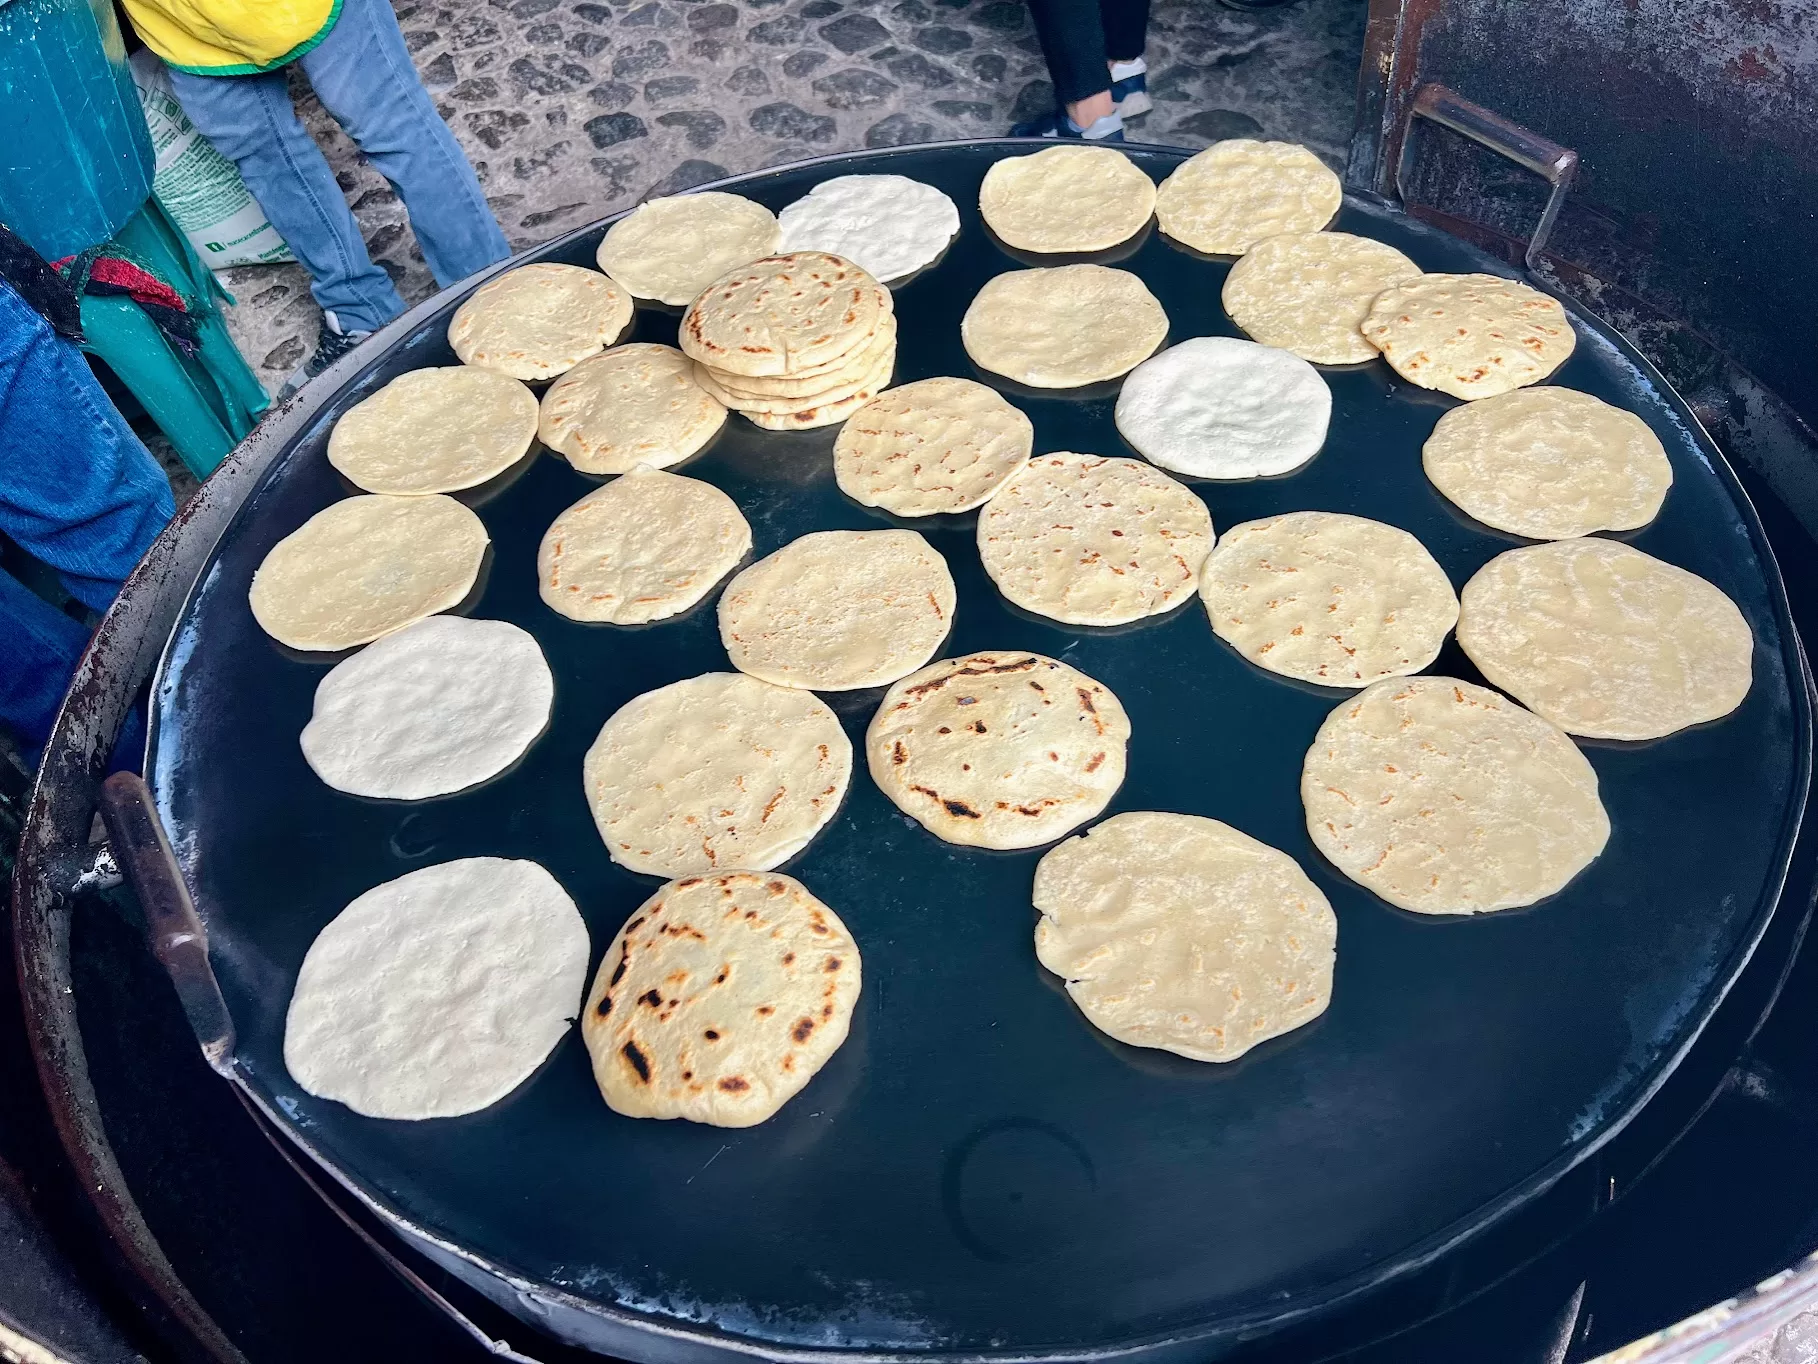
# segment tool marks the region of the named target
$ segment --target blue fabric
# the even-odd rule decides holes
[[[439,285],[446,286],[510,255],[507,245],[470,165],[421,84],[388,0],[344,0],[340,17],[323,41],[298,61],[320,100],[403,199],[426,262]],[[196,127],[237,167],[255,199],[312,277],[314,298],[348,332],[374,330],[405,310],[387,272],[370,261],[359,228],[325,159],[297,117],[282,70],[247,76],[206,76],[170,69],[175,95]]]
[[[175,510],[166,476],[106,398],[83,358],[9,287],[0,282],[0,533],[56,572],[71,594],[86,606],[102,611]],[[90,632],[5,573],[0,572],[0,721],[31,749],[42,743]]]

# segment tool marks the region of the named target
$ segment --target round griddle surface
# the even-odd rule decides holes
[[[670,1336],[666,1359],[693,1339],[894,1352],[1064,1353],[1265,1324],[1407,1267],[1545,1186],[1637,1108],[1703,1024],[1771,914],[1809,772],[1809,719],[1776,568],[1734,480],[1674,395],[1603,325],[1575,312],[1580,344],[1554,380],[1640,413],[1666,444],[1677,480],[1658,521],[1624,540],[1713,580],[1739,604],[1756,635],[1754,690],[1726,720],[1649,744],[1585,743],[1615,829],[1605,854],[1551,902],[1473,920],[1425,919],[1389,908],[1336,873],[1310,846],[1296,789],[1302,756],[1324,716],[1344,697],[1250,668],[1212,635],[1199,604],[1117,631],[1071,629],[1009,608],[981,571],[974,514],[898,524],[839,493],[829,458],[835,431],[772,435],[734,416],[715,445],[677,470],[726,489],[751,521],[759,557],[811,530],[914,525],[948,558],[960,595],[947,654],[1024,647],[1063,659],[1113,688],[1133,718],[1128,779],[1107,813],[1156,808],[1218,817],[1298,858],[1340,917],[1335,993],[1324,1017],[1225,1066],[1115,1044],[1091,1028],[1033,956],[1030,881],[1041,850],[998,854],[942,844],[888,804],[858,763],[843,812],[787,869],[837,910],[862,946],[866,982],[848,1043],[775,1120],[742,1132],[618,1117],[598,1098],[577,1029],[519,1092],[479,1115],[417,1124],[370,1120],[299,1091],[280,1058],[285,1010],[302,957],[319,929],[364,889],[433,862],[480,854],[537,859],[572,893],[600,950],[658,883],[610,863],[582,796],[581,757],[605,718],[641,691],[728,665],[711,598],[682,619],[636,630],[571,623],[540,604],[534,566],[538,540],[557,513],[598,484],[546,452],[470,497],[494,544],[471,614],[514,621],[539,638],[558,680],[551,727],[518,767],[478,790],[413,805],[364,801],[316,781],[296,743],[329,660],[288,653],[258,630],[245,601],[251,574],[274,543],[349,490],[322,454],[334,418],[401,371],[454,361],[442,335],[461,294],[449,294],[416,332],[333,398],[242,509],[182,615],[156,692],[152,785],[209,930],[212,960],[239,1030],[238,1077],[316,1155],[382,1209],[472,1262]],[[1381,362],[1324,372],[1336,399],[1327,448],[1299,474],[1239,485],[1192,481],[1220,527],[1295,508],[1357,512],[1413,531],[1458,584],[1515,542],[1453,511],[1422,475],[1419,446],[1453,400],[1405,385]],[[777,209],[833,174],[887,170],[935,183],[958,202],[964,230],[942,261],[898,290],[899,383],[949,373],[1005,389],[1036,423],[1036,449],[1130,455],[1111,419],[1115,394],[1032,394],[975,371],[959,343],[959,317],[986,278],[1021,265],[989,237],[975,208],[984,169],[1016,146],[988,144],[872,153],[746,178],[738,189]],[[1182,251],[1151,228],[1125,260],[1167,307],[1171,338],[1239,334],[1218,303],[1227,264]],[[1509,272],[1460,242],[1384,208],[1351,201],[1336,226],[1390,242],[1428,270]],[[827,696],[858,747],[881,690]],[[591,264],[598,227],[547,247],[535,257]],[[674,342],[675,314],[644,308],[634,339]],[[1181,154],[1133,148],[1132,157],[1159,182]],[[1430,671],[1479,680],[1454,644]]]

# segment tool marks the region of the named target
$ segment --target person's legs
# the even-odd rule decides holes
[[[386,272],[371,262],[358,226],[323,155],[297,118],[282,70],[249,76],[202,76],[170,68],[170,78],[179,103],[202,134],[238,168],[250,192],[312,278],[312,295],[343,332],[366,332],[376,329],[404,311],[404,304]]]
[[[1150,7],[1150,0],[1098,0],[1105,45],[1105,55],[1110,63],[1117,64],[1133,62],[1143,58]]]
[[[0,653],[0,721],[32,757],[47,739],[57,710],[90,633],[67,615],[53,607],[8,574],[0,570],[0,638],[6,642]]]
[[[397,188],[433,276],[445,287],[511,254],[468,161],[419,80],[388,0],[344,0],[341,15],[325,40],[299,60],[318,96],[377,169]]]
[[[173,514],[174,504],[165,474],[109,402],[75,346],[61,338],[9,288],[0,283],[0,530],[28,554],[55,569],[72,595],[92,609],[105,609],[119,586]]]
[[[1030,13],[1053,82],[1058,103],[1070,106],[1109,90],[1106,39],[1098,0],[1029,0]]]

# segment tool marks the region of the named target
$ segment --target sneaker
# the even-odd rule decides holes
[[[1048,138],[1124,142],[1125,136],[1121,119],[1116,112],[1097,120],[1088,128],[1081,129],[1063,110],[1058,109],[1032,120],[1014,125],[1010,135],[1014,137]]]
[[[1126,120],[1144,115],[1153,108],[1152,101],[1146,91],[1146,64],[1141,57],[1133,61],[1114,63],[1109,67],[1112,79],[1111,94],[1116,112],[1121,118]]]
[[[343,356],[359,345],[372,334],[370,330],[358,331],[343,331],[334,315],[328,312],[324,317],[315,351],[288,379],[277,395],[279,400],[289,397]]]

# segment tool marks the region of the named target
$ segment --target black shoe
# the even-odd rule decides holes
[[[1121,120],[1116,112],[1096,121],[1090,129],[1082,129],[1071,120],[1063,110],[1058,109],[1034,119],[1013,125],[1009,136],[1021,138],[1041,138],[1122,142],[1126,139]]]
[[[354,349],[371,335],[370,331],[340,331],[332,321],[324,319],[315,351],[288,379],[277,395],[280,400],[294,393],[340,358]]]

